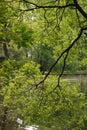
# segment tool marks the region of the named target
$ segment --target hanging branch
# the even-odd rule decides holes
[[[45,9],[43,10],[48,9],[63,9],[71,7],[75,7],[72,9],[74,9],[78,10],[81,15],[85,18],[87,19],[87,14],[79,4],[77,0],[73,0],[73,3],[69,4],[70,3],[66,3],[66,5],[40,5],[33,2],[28,1],[26,0],[22,0],[23,2],[30,5],[30,8],[28,8],[24,10],[21,11],[28,11],[38,9]],[[64,62],[62,70],[60,76],[59,74],[58,85],[59,86],[60,77],[61,77],[64,71],[66,60],[68,56],[68,54],[71,49],[74,45],[80,38],[84,30],[87,30],[87,27],[84,27],[83,29],[82,27],[78,35],[74,41],[68,46],[70,47],[68,47],[63,51],[55,62],[51,67],[48,72],[45,76],[44,79],[37,84],[36,83],[36,87],[45,81],[47,77],[48,77],[52,70],[58,62],[66,52],[66,55],[64,59]]]
[[[33,6],[33,7],[29,9],[29,8],[25,10],[22,11],[29,11],[37,9],[42,9],[40,8],[45,9],[49,8],[48,9],[56,8],[63,9],[61,8],[73,7],[71,6],[75,7],[75,4],[69,4],[60,6],[58,5],[49,5],[47,6],[43,5],[39,5],[35,3],[27,1],[28,0],[21,0],[24,2]]]
[[[45,76],[44,79],[37,84],[36,83],[36,87],[44,82],[47,78],[51,72],[52,70],[55,66],[65,53],[66,53],[66,55],[64,59],[64,63],[60,76],[59,74],[58,85],[59,86],[60,77],[62,76],[65,68],[66,58],[67,60],[68,54],[69,52],[74,45],[80,38],[84,30],[87,30],[87,27],[83,27],[85,28],[81,28],[79,33],[75,40],[69,45],[70,46],[66,48],[60,55],[55,62],[51,67],[48,72]]]
[[[83,9],[78,3],[77,0],[73,0],[74,3],[72,4],[68,4],[68,3],[65,5],[60,5],[62,6],[58,5],[46,5],[48,6],[43,5],[39,5],[33,2],[32,2],[25,0],[21,0],[27,4],[29,4],[33,7],[23,10],[20,11],[29,11],[37,9],[42,9],[40,8],[45,9],[53,9],[51,8],[55,9],[53,8],[61,9],[71,7],[75,7],[74,10],[76,8],[82,15],[83,17],[87,19],[87,14]]]
[[[61,89],[60,82],[60,78],[62,77],[66,64],[66,60],[68,56],[69,50],[66,52],[66,56],[65,54],[63,65],[62,70],[58,77],[58,83],[56,87],[55,86],[55,90],[58,86],[59,89]]]
[[[83,17],[87,19],[87,14],[78,3],[77,0],[73,0],[76,8],[83,16]]]

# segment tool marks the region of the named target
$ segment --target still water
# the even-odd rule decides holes
[[[81,90],[83,93],[87,93],[87,75],[65,75],[61,78],[64,79],[68,80],[73,84],[74,83],[78,83],[80,86]]]

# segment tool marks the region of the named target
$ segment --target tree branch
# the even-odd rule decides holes
[[[66,64],[66,60],[68,56],[69,50],[66,52],[65,58],[64,56],[64,61],[63,65],[62,70],[58,77],[58,83],[55,89],[58,87],[60,89],[61,89],[60,82],[60,78],[62,77]]]
[[[85,28],[81,28],[79,33],[75,40],[68,46],[70,47],[68,47],[63,51],[55,62],[51,67],[48,72],[45,76],[44,79],[37,84],[36,87],[44,82],[47,78],[51,72],[52,70],[55,66],[65,53],[66,53],[66,55],[64,59],[64,63],[60,76],[59,74],[58,85],[56,86],[59,86],[60,77],[62,76],[65,68],[65,63],[69,52],[74,45],[80,38],[84,30],[87,30],[87,27],[83,27]]]
[[[83,16],[83,17],[87,19],[87,14],[78,3],[77,0],[73,0],[74,2],[74,4],[68,4],[59,6],[61,5],[50,5],[44,6],[46,5],[42,6],[44,5],[39,5],[35,3],[27,1],[28,0],[21,0],[24,2],[33,6],[32,8],[29,8],[21,11],[31,11],[37,9],[42,9],[40,8],[45,9],[49,9],[47,8],[51,9],[54,8],[61,9],[69,7],[76,7],[76,8]]]
[[[87,19],[87,14],[81,7],[78,3],[77,0],[73,0],[76,7],[76,10],[77,8],[79,12]]]
[[[26,11],[37,9],[41,9],[41,8],[43,9],[46,8],[44,9],[49,8],[51,9],[52,8],[59,8],[60,9],[74,6],[75,8],[75,4],[70,4],[59,6],[55,5],[51,6],[53,5],[46,6],[38,5],[32,2],[26,1],[28,0],[23,0],[23,2],[27,3],[35,7],[25,10]]]

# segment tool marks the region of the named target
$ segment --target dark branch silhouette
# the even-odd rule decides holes
[[[74,3],[68,4],[68,3],[65,5],[60,5],[62,6],[58,5],[45,5],[47,6],[43,5],[39,5],[35,3],[27,1],[28,0],[23,0],[23,2],[27,3],[25,4],[29,4],[33,7],[32,8],[28,8],[24,10],[21,11],[29,11],[37,9],[42,9],[40,8],[45,9],[53,9],[54,8],[61,9],[70,7],[74,7],[74,10],[76,8],[83,16],[83,17],[87,19],[87,14],[83,9],[78,3],[77,0],[73,0]]]
[[[73,0],[76,8],[83,16],[83,17],[87,19],[87,14],[81,7],[78,3],[77,0]]]
[[[41,9],[42,7],[42,9],[46,8],[44,9],[48,8],[53,9],[51,8],[56,8],[63,9],[61,8],[73,7],[71,6],[75,7],[75,4],[69,4],[60,6],[58,5],[47,5],[49,6],[35,4],[35,3],[27,1],[28,0],[24,0],[22,1],[33,6],[32,8],[24,10],[25,11],[33,10],[37,9]]]
[[[31,6],[26,9],[21,11],[28,11],[38,9],[44,9],[45,13],[46,13],[45,9],[62,9],[71,8],[77,11],[79,11],[75,13],[77,13],[77,19],[78,17],[78,12],[86,19],[87,19],[87,14],[80,5],[77,0],[73,0],[73,3],[66,3],[66,5],[58,5],[60,4],[56,5],[57,4],[53,5],[41,5],[25,0],[23,0],[23,2],[30,5]],[[43,80],[36,85],[36,87],[42,83],[44,83],[44,82],[51,72],[52,70],[58,62],[62,57],[63,56],[65,55],[64,60],[63,66],[60,74],[58,78],[58,85],[56,86],[59,86],[60,79],[64,71],[66,63],[66,60],[68,56],[69,52],[74,45],[80,38],[84,30],[87,30],[87,27],[82,27],[80,26],[81,29],[78,35],[70,45],[63,51],[55,62],[51,67],[48,72],[45,76]],[[44,13],[44,17],[46,20],[46,16]],[[78,18],[78,20],[80,24],[80,20]]]
[[[80,38],[81,37],[84,30],[87,30],[87,27],[84,27],[83,29],[82,27],[78,35],[74,41],[68,46],[70,47],[68,47],[63,51],[55,62],[49,70],[47,74],[45,76],[43,80],[36,85],[36,87],[44,82],[51,72],[52,70],[55,66],[65,53],[66,53],[66,55],[64,59],[64,64],[61,72],[59,76],[58,83],[58,87],[59,85],[60,78],[63,74],[66,62],[66,60],[68,56],[69,52],[74,45]]]

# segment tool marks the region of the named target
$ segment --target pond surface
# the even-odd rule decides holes
[[[85,93],[87,93],[87,75],[63,75],[62,79],[64,79],[68,80],[72,83],[76,83],[76,82],[80,84],[81,91]]]
[[[26,125],[25,130],[38,130],[38,127],[36,126],[27,126]]]

